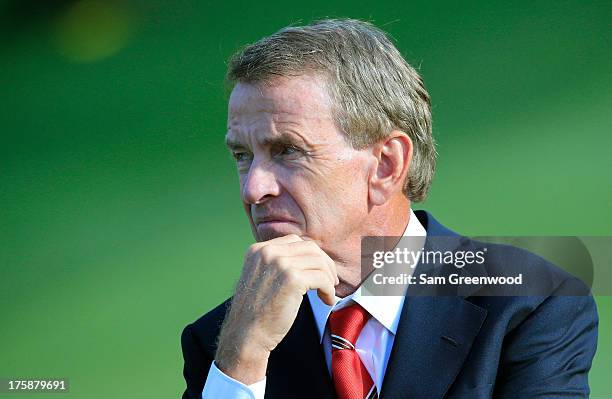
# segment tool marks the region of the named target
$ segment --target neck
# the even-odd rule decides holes
[[[361,243],[362,237],[373,236],[401,237],[407,226],[410,213],[410,201],[402,194],[400,193],[382,206],[373,206],[367,216],[360,224],[360,229],[338,245],[330,255],[336,264],[340,283],[336,288],[336,296],[344,297],[353,293],[361,284],[366,276],[362,274],[361,255]]]

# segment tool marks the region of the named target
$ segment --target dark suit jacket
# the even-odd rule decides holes
[[[589,295],[571,296],[565,295],[584,289],[581,282],[535,255],[512,247],[489,245],[489,261],[485,273],[506,268],[510,262],[551,278],[550,295],[526,296],[484,296],[474,292],[453,295],[407,296],[402,310],[397,332],[384,379],[380,397],[384,399],[497,398],[586,398],[589,394],[587,375],[596,349],[598,319],[594,299]],[[271,353],[267,371],[266,398],[335,398],[334,388],[326,364],[310,304],[305,296],[293,325],[285,338]],[[200,398],[208,371],[215,355],[216,340],[229,300],[185,328],[181,336],[184,361],[184,375],[187,385],[183,398]],[[468,248],[475,245],[473,241],[452,232],[441,225],[428,213],[417,210],[416,215],[427,231],[428,238],[436,236],[456,237],[458,245]]]

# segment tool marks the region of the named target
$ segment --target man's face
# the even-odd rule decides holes
[[[308,74],[298,77],[277,79],[268,85],[237,84],[232,92],[229,103],[227,144],[235,159],[239,174],[242,200],[256,239],[263,241],[293,233],[305,239],[315,240],[323,249],[332,253],[335,244],[359,234],[360,223],[368,211],[368,165],[371,160],[371,151],[353,149],[333,121],[331,103],[322,79]]]

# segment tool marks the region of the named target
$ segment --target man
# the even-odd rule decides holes
[[[429,96],[417,72],[404,59],[382,31],[367,23],[354,20],[325,20],[301,27],[288,27],[241,50],[229,63],[228,78],[234,86],[229,100],[227,144],[236,161],[243,204],[257,242],[246,250],[242,274],[232,298],[184,329],[182,339],[187,387],[183,398],[429,398],[580,398],[588,396],[587,376],[596,347],[597,317],[593,297],[559,295],[578,285],[575,279],[531,254],[506,247],[491,246],[489,268],[503,270],[508,260],[556,277],[549,295],[531,296],[426,295],[418,296],[371,296],[362,290],[361,239],[370,236],[423,238],[431,248],[437,236],[455,237],[461,249],[476,245],[440,225],[428,212],[412,212],[410,203],[424,200],[434,174],[436,154],[432,134]]]

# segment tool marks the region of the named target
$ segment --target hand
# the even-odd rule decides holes
[[[245,257],[242,274],[233,297],[231,306],[220,332],[219,341],[215,362],[218,368],[231,377],[247,385],[262,380],[265,376],[269,354],[285,336],[294,322],[304,295],[308,290],[317,289],[322,301],[333,306],[335,297],[335,287],[339,282],[334,261],[313,241],[306,241],[294,234],[251,245]]]

